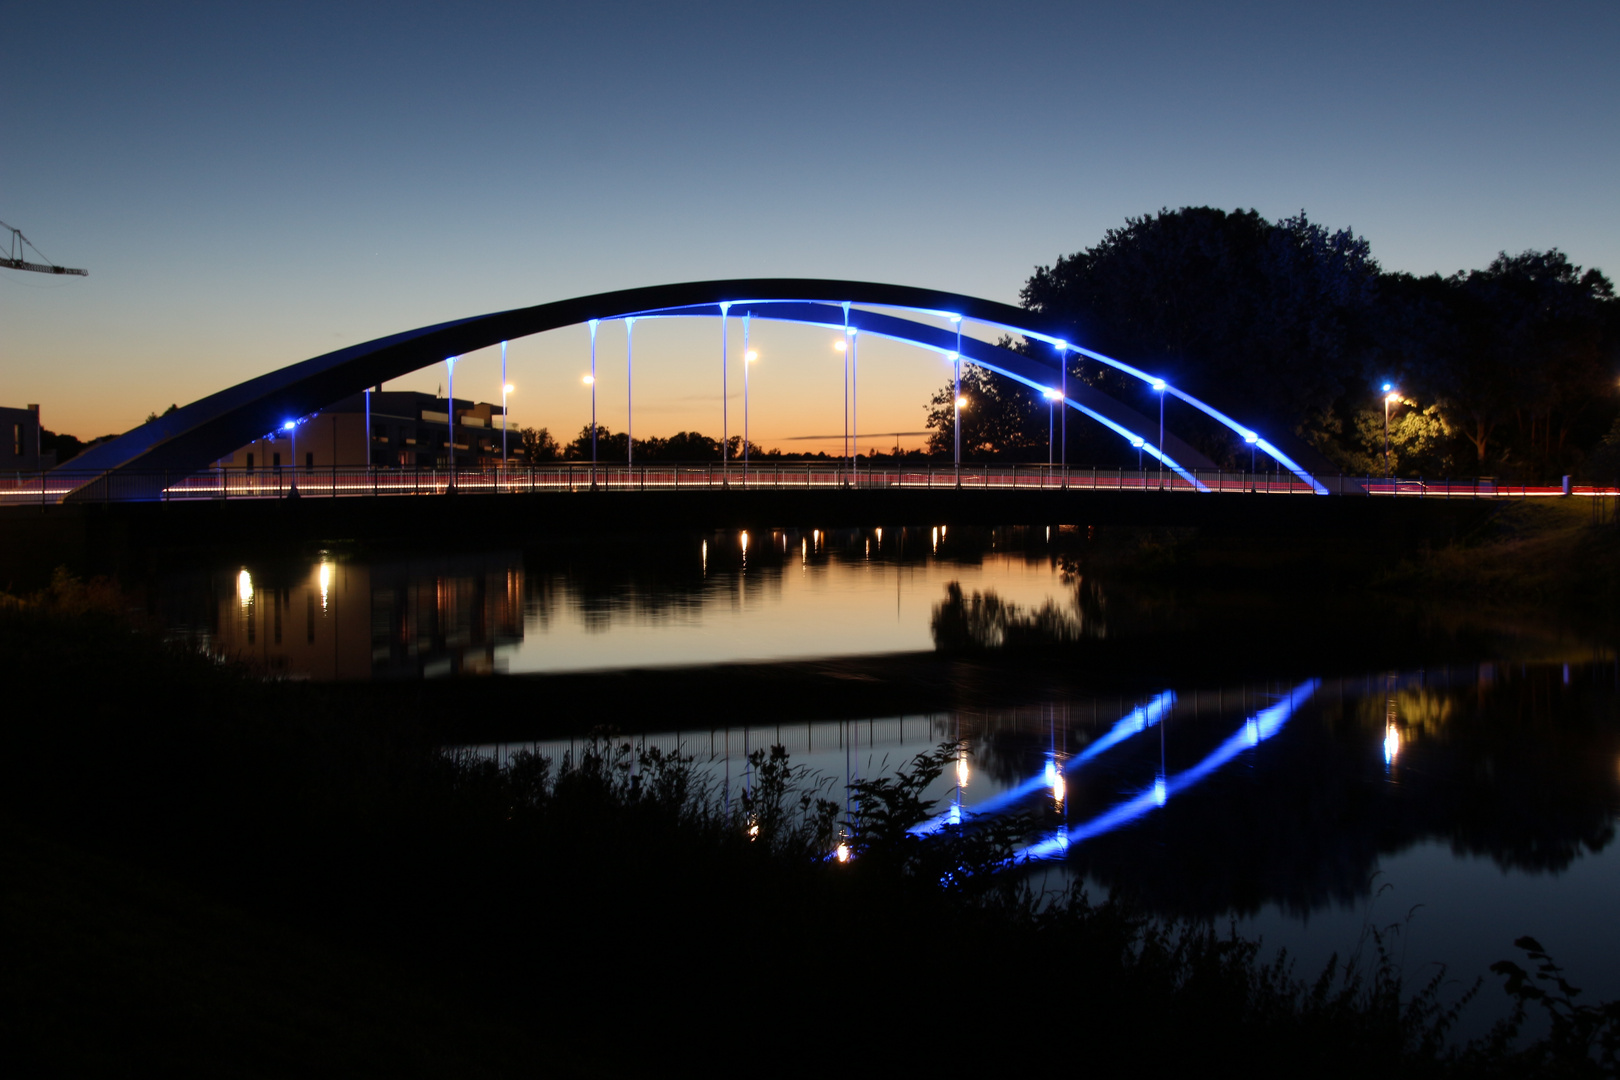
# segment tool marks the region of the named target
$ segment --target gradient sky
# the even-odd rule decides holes
[[[1483,266],[1500,250],[1561,247],[1579,264],[1620,271],[1620,3],[1279,4],[970,2],[628,4],[88,4],[8,3],[0,34],[8,82],[0,103],[0,219],[23,230],[54,262],[90,269],[88,280],[0,271],[0,404],[42,403],[46,427],[85,436],[129,429],[149,412],[337,347],[441,320],[604,290],[681,280],[758,275],[877,279],[1013,301],[1033,267],[1089,245],[1128,216],[1189,204],[1295,213],[1364,234],[1384,267],[1421,273]],[[841,429],[841,383],[825,332],[759,326],[750,434],[764,446]],[[637,434],[719,433],[718,324],[637,327]],[[588,420],[585,329],[575,327],[512,344],[514,420],[572,434]],[[914,349],[863,347],[861,431],[916,431],[944,366]],[[622,329],[602,334],[601,421],[623,429]],[[457,395],[499,399],[498,361],[486,351],[457,366]],[[434,370],[389,385],[433,390],[443,378]]]

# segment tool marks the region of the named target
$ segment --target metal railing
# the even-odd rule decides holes
[[[207,470],[186,474],[158,471],[105,473],[68,470],[0,474],[0,506],[50,505],[67,501],[110,502],[362,497],[443,494],[451,491],[484,494],[602,491],[913,489],[960,489],[983,491],[1107,491],[1305,495],[1316,493],[1310,484],[1288,473],[1196,470],[1181,474],[1157,470],[1035,465],[864,465],[855,470],[841,463],[789,462],[742,465],[664,463],[597,465],[572,463],[444,469],[325,467]],[[1563,485],[1507,485],[1493,479],[1435,481],[1338,476],[1317,478],[1328,494],[1455,499],[1486,499],[1561,496]],[[1568,493],[1579,496],[1615,495],[1616,487],[1578,486]]]

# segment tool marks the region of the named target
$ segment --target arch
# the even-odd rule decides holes
[[[733,279],[663,285],[615,291],[445,322],[365,342],[284,367],[217,392],[89,450],[71,462],[73,474],[89,474],[66,498],[84,498],[108,478],[122,475],[138,487],[142,476],[190,474],[294,419],[312,414],[334,401],[446,359],[510,340],[595,320],[665,317],[720,317],[722,303],[734,314],[842,326],[846,304],[864,305],[849,312],[851,326],[954,355],[958,333],[867,307],[899,310],[917,316],[965,320],[1053,346],[1050,361],[961,336],[962,357],[1036,388],[1057,387],[1061,360],[1072,351],[1154,385],[1154,377],[1124,363],[1069,343],[1051,322],[1011,305],[953,293],[891,284],[813,279]],[[1066,405],[1128,439],[1143,439],[1143,451],[1159,459],[1156,423],[1090,387],[1072,385]],[[1245,438],[1324,495],[1327,489],[1291,455],[1214,407],[1174,387],[1162,388]],[[1163,463],[1191,480],[1191,469],[1215,467],[1195,449],[1166,433]]]

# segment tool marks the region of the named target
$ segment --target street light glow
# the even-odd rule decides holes
[[[746,362],[755,362],[758,358],[758,354],[757,350],[750,350],[746,353],[745,358]]]
[[[512,384],[507,384],[503,386],[503,394],[509,394],[513,393],[515,388]]]
[[[283,430],[290,431],[294,429],[297,423],[291,419],[283,423]]]
[[[589,386],[594,384],[595,380],[594,376],[588,374],[582,377],[583,384]]]
[[[847,348],[847,342],[843,340],[839,340],[834,345],[835,351],[844,352]]]
[[[1166,384],[1164,380],[1155,378],[1152,383],[1152,387],[1155,391],[1162,392],[1166,389]]]
[[[957,398],[955,404],[958,409],[966,409],[969,403],[967,398],[965,396]]]

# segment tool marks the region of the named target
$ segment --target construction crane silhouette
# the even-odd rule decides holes
[[[10,232],[8,255],[0,258],[0,268],[7,268],[60,275],[88,276],[88,270],[64,267],[54,264],[18,230],[0,220],[0,228]],[[32,250],[44,263],[24,261],[25,247]]]

